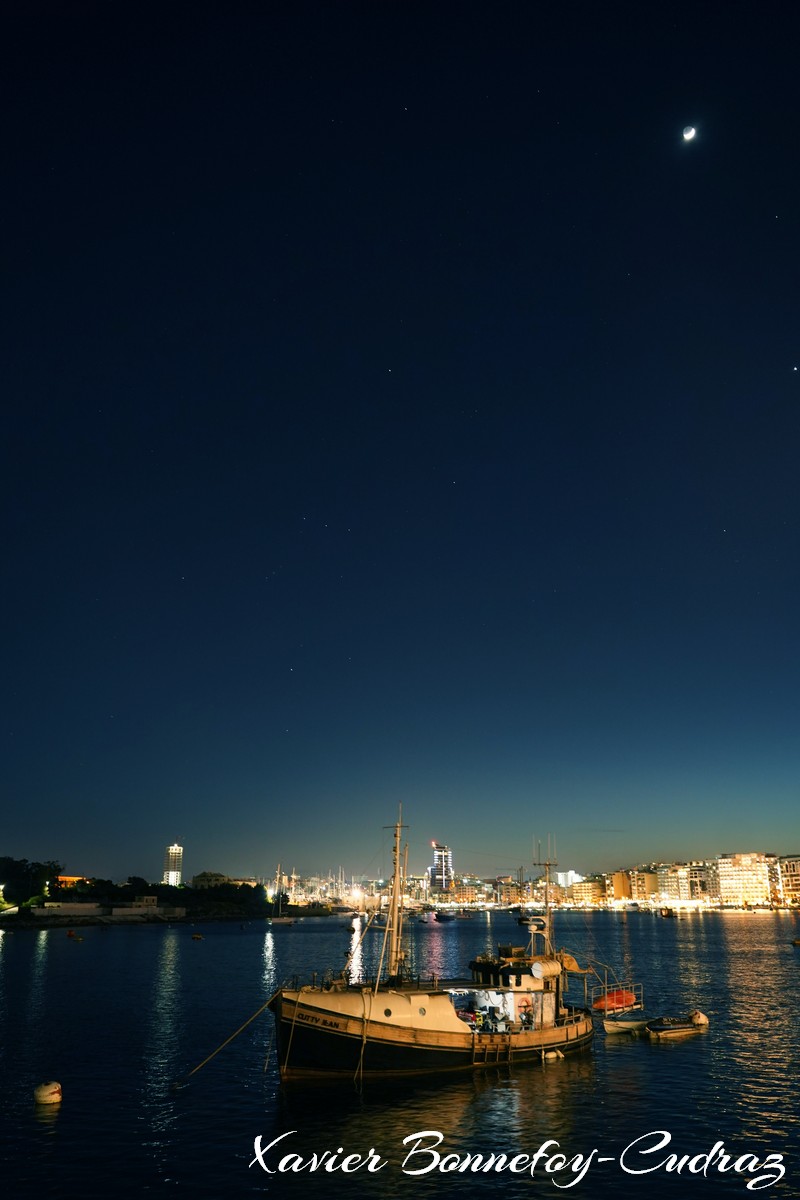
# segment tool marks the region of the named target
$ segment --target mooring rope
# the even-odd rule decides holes
[[[359,1086],[363,1081],[363,1061],[367,1040],[368,1022],[366,997],[368,993],[362,988],[362,1004],[363,1008],[362,1019],[362,1033],[360,1050],[358,1062],[354,1076],[354,1082]],[[372,997],[370,993],[370,1010],[372,1006]]]
[[[178,1086],[197,1072],[203,1067],[240,1034],[248,1025],[265,1011],[265,1010],[279,994],[280,988],[269,997],[269,999],[260,1008],[218,1047],[200,1063],[183,1077],[183,1079],[173,1086]]]
[[[294,1001],[294,1009],[290,1032],[283,1064],[284,1067],[288,1067],[289,1059],[299,1007],[299,995],[308,988],[303,987],[298,990],[297,998]]]

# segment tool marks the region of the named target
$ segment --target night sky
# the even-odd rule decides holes
[[[491,875],[530,867],[536,841],[556,837],[559,869],[593,870],[754,849],[785,853],[799,850],[800,254],[800,13],[792,3],[593,4],[483,3],[26,3],[4,9],[2,540],[3,707],[0,854],[62,862],[71,875],[160,878],[165,845],[185,845],[184,871],[271,876],[279,860],[287,870],[379,874],[389,869],[386,832],[402,802],[413,872],[429,865],[432,838],[452,846],[456,868]]]

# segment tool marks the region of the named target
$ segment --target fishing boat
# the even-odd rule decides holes
[[[375,980],[353,980],[348,964],[339,978],[281,987],[267,1003],[276,1018],[276,1039],[281,1078],[392,1076],[478,1070],[505,1064],[538,1063],[587,1048],[593,1036],[592,1014],[588,1007],[587,973],[569,953],[552,949],[549,926],[531,930],[529,946],[500,945],[495,953],[480,954],[469,964],[470,976],[455,980],[410,978],[402,945],[402,908],[401,823],[394,830],[394,867],[387,928]],[[567,988],[572,975],[582,981],[583,1005],[571,1003]]]
[[[709,1023],[708,1017],[698,1010],[694,1010],[686,1016],[680,1017],[662,1017],[647,1023],[645,1028],[650,1037],[657,1039],[679,1038],[707,1030]]]

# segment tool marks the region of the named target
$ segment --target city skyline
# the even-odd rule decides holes
[[[656,857],[645,860],[617,862],[610,866],[577,870],[574,865],[559,863],[555,845],[535,848],[539,857],[527,863],[507,863],[505,869],[478,871],[459,862],[451,845],[434,841],[424,843],[428,850],[433,850],[433,860],[415,868],[409,861],[408,878],[429,878],[457,881],[467,877],[487,879],[517,878],[521,875],[528,882],[544,879],[545,865],[549,865],[551,881],[558,882],[557,876],[576,875],[583,879],[629,871],[712,862],[719,859],[752,854],[780,859],[797,857],[798,850],[779,850],[761,846],[726,848],[710,856],[690,855],[679,858]],[[179,886],[183,881],[191,885],[192,877],[209,872],[216,872],[233,879],[248,879],[274,884],[275,868],[268,864],[265,869],[241,872],[224,869],[224,864],[215,863],[183,872],[184,846],[174,843],[165,848],[163,855],[163,870],[150,876],[138,870],[130,872],[130,877]],[[343,864],[299,870],[283,863],[281,874],[288,879],[306,880],[313,879],[341,880],[378,879],[389,880],[391,876],[391,848],[388,840],[373,861],[384,868],[373,873],[347,869]],[[102,871],[98,873],[83,872],[77,878],[109,878],[116,883],[124,883],[124,879],[110,876]],[[424,851],[418,846],[421,863]],[[393,831],[393,827],[386,827],[387,835]]]
[[[7,12],[8,90],[5,418],[0,450],[3,539],[2,852],[118,879],[159,867],[154,849],[176,835],[194,866],[244,876],[288,866],[379,874],[391,865],[381,830],[402,815],[412,834],[412,861],[444,834],[456,857],[479,873],[517,869],[552,834],[562,863],[582,872],[754,846],[792,854],[797,831],[800,544],[800,354],[796,274],[800,243],[795,17],[784,6],[693,7],[574,7],[327,3],[236,7],[168,5],[153,15],[91,1],[75,10],[43,0]]]
[[[800,853],[780,855],[759,851],[727,852],[710,859],[619,866],[614,871],[583,874],[572,871],[554,872],[548,860],[543,874],[503,873],[488,877],[453,869],[451,848],[434,842],[434,861],[420,874],[402,868],[401,889],[411,903],[510,906],[527,903],[590,907],[633,903],[653,907],[674,901],[696,907],[790,907],[800,902]],[[279,871],[281,891],[288,893],[289,903],[301,906],[349,903],[360,910],[367,896],[388,895],[392,886],[391,878],[346,877],[344,872],[308,875]],[[274,899],[279,883],[262,877],[236,878],[219,871],[203,871],[187,880],[188,890],[205,892],[223,886],[261,886],[269,899]],[[182,856],[182,847],[175,845],[166,848],[163,884],[181,887],[180,871],[169,870]],[[59,876],[58,885],[69,888],[84,881],[96,885],[108,882],[113,890],[127,883]],[[126,881],[140,891],[149,884],[140,876]],[[673,915],[671,908],[662,909],[661,916]],[[63,894],[50,892],[60,900]]]

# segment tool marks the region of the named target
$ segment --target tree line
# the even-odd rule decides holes
[[[160,905],[186,908],[188,912],[229,910],[232,915],[270,916],[274,906],[268,901],[263,885],[223,884],[212,889],[197,890],[160,883],[151,883],[142,877],[130,876],[125,883],[116,883],[107,879],[82,879],[66,887],[57,880],[65,868],[55,860],[43,863],[0,856],[0,897],[7,905],[28,906],[46,901],[84,901],[110,905],[129,902],[143,895],[156,896]],[[284,907],[289,897],[283,896]]]
[[[55,861],[41,862],[30,862],[26,859],[17,860],[10,857],[0,857],[0,885],[4,885],[2,889],[2,897],[8,905],[21,905],[43,896],[49,885],[53,884],[57,877],[64,869],[62,865]]]

